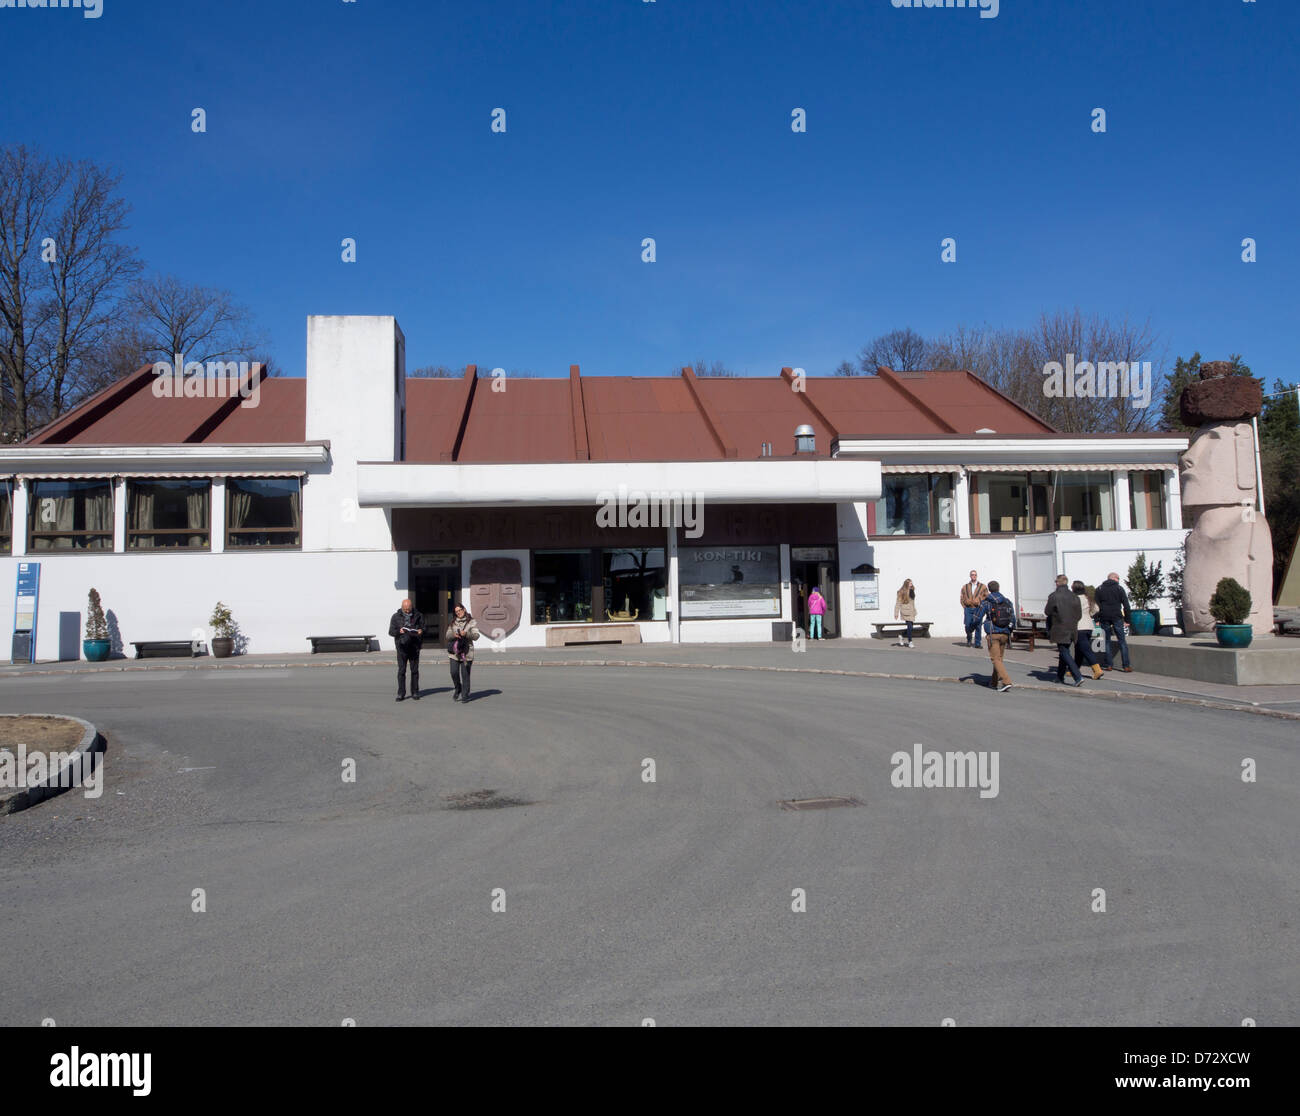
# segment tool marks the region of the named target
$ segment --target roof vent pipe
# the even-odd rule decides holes
[[[815,431],[811,425],[804,424],[797,427],[795,431],[795,450],[796,454],[807,453],[815,453]]]

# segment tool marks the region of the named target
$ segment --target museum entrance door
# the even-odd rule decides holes
[[[414,553],[410,554],[409,585],[414,607],[423,614],[426,626],[426,645],[443,642],[454,604],[461,592],[460,558],[457,552]]]
[[[807,596],[813,587],[817,587],[828,604],[823,619],[823,635],[829,638],[838,636],[838,574],[835,547],[804,547],[792,546],[790,571],[792,613],[796,625],[807,634],[808,630]]]

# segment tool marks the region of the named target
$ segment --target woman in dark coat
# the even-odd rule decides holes
[[[1083,679],[1074,660],[1072,652],[1078,633],[1078,625],[1083,613],[1078,598],[1070,589],[1068,580],[1063,574],[1056,578],[1057,587],[1048,599],[1045,612],[1049,628],[1049,639],[1058,646],[1057,681],[1063,683],[1065,673],[1068,668],[1076,687],[1082,685]]]

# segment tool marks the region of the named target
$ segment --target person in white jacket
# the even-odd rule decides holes
[[[1080,624],[1076,638],[1075,659],[1080,666],[1090,666],[1094,681],[1102,676],[1102,669],[1091,648],[1093,624],[1098,612],[1098,608],[1093,591],[1080,580],[1074,580],[1070,589],[1079,598],[1082,616],[1092,622]]]

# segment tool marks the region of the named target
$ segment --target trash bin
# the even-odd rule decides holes
[[[13,633],[12,641],[11,662],[16,663],[30,663],[32,659],[31,631],[17,631]]]
[[[772,622],[772,642],[790,642],[793,637],[793,622]]]

